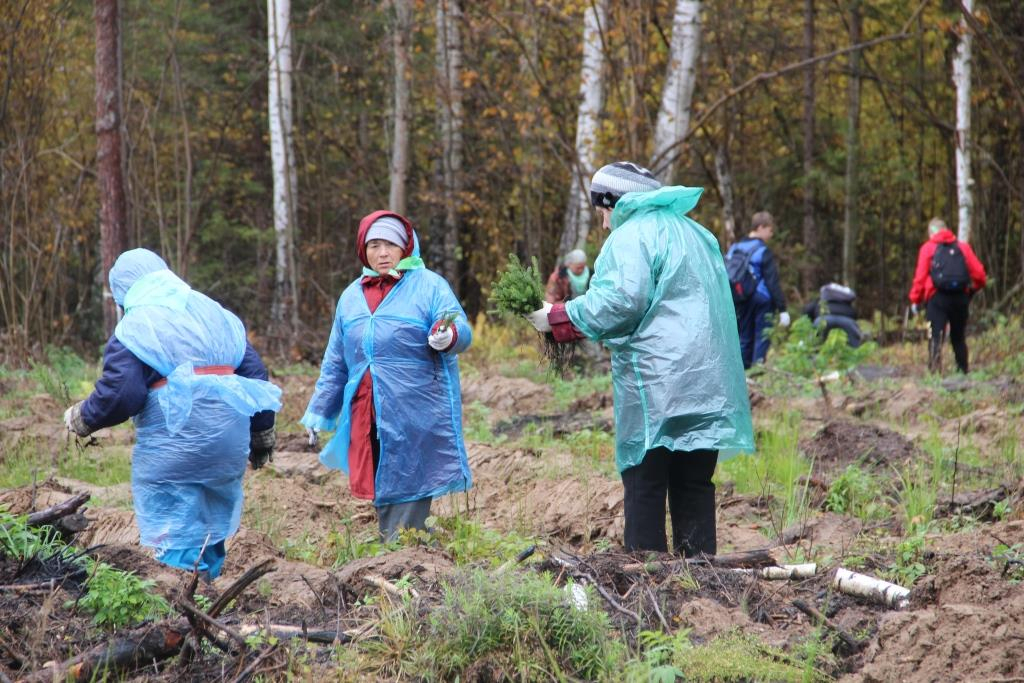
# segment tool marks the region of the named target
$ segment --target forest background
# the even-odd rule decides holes
[[[268,108],[268,10],[265,2],[138,0],[120,6],[121,125],[127,245],[154,248],[186,280],[239,314],[253,332],[292,358],[318,358],[338,294],[359,273],[354,241],[359,217],[393,203],[396,123],[408,123],[403,204],[418,231],[427,265],[447,275],[472,315],[486,309],[487,288],[509,253],[538,257],[545,275],[577,237],[594,257],[605,234],[597,229],[572,234],[572,198],[593,169],[580,157],[576,126],[589,89],[580,87],[586,15],[601,7],[599,76],[602,83],[591,165],[627,158],[645,165],[656,160],[654,136],[671,56],[674,0],[412,0],[290,3],[296,205],[289,232],[293,314],[283,322],[274,310],[277,261]],[[709,0],[699,4],[700,32],[687,131],[674,143],[669,181],[706,189],[694,216],[728,246],[755,210],[771,210],[779,223],[773,243],[791,305],[803,301],[830,279],[856,286],[863,310],[900,316],[928,219],[939,215],[957,230],[955,94],[951,76],[956,46],[966,31],[974,37],[971,101],[974,209],[969,239],[989,272],[990,286],[976,298],[975,312],[1020,310],[1024,263],[1024,2],[995,0],[975,6],[968,24],[960,0]],[[0,4],[0,358],[22,358],[52,343],[94,349],[105,340],[97,147],[94,2],[83,0],[11,0]],[[407,114],[396,116],[396,93],[408,85]],[[457,41],[438,41],[438,31],[457,33]]]

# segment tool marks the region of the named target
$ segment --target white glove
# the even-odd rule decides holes
[[[552,329],[548,319],[548,314],[554,305],[548,302],[544,302],[542,308],[535,311],[524,316],[535,328],[539,332],[548,332]]]
[[[307,428],[306,431],[309,446],[314,448],[318,447],[319,439],[319,429]]]
[[[440,352],[447,350],[451,344],[454,337],[454,333],[451,324],[443,330],[436,331],[430,334],[427,339],[428,345],[433,349]]]
[[[76,406],[72,405],[65,411],[64,416],[64,422],[68,431],[73,432],[75,431],[73,423],[73,412],[75,407]]]
[[[785,327],[789,327],[791,321],[790,314],[786,311],[782,311],[779,315],[778,321],[780,326]]]
[[[918,313],[918,306],[916,303],[912,303],[910,309],[910,314],[915,317]]]

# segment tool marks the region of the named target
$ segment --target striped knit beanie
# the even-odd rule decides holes
[[[624,194],[631,192],[649,192],[660,188],[661,184],[650,171],[631,162],[617,162],[607,165],[598,170],[592,178],[590,190],[592,203],[595,207],[612,209]]]

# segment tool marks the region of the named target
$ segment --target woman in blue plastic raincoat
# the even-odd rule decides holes
[[[591,198],[611,232],[596,259],[594,275],[587,293],[562,305],[549,305],[527,316],[539,331],[550,331],[559,343],[584,338],[601,341],[611,350],[616,426],[616,460],[624,485],[625,547],[629,550],[667,550],[664,519],[667,494],[673,530],[673,550],[688,555],[716,552],[715,511],[713,475],[718,457],[754,449],[752,426],[733,304],[724,263],[716,237],[684,214],[695,208],[701,188],[662,187],[649,171],[626,161],[601,167],[591,181]]]
[[[319,430],[336,431],[319,456],[323,465],[348,473],[353,496],[373,501],[377,510],[381,537],[390,541],[401,527],[424,529],[432,498],[471,487],[471,476],[461,428],[461,398],[457,354],[469,347],[472,333],[463,310],[445,279],[424,267],[419,255],[418,241],[409,221],[395,212],[377,211],[361,219],[356,243],[364,274],[344,290],[337,303],[336,315],[315,389],[301,423],[307,427],[311,445],[317,445]]]
[[[137,439],[132,458],[132,495],[142,545],[155,547],[157,560],[185,570],[198,569],[206,579],[217,578],[226,555],[225,540],[238,530],[243,500],[242,483],[247,457],[255,470],[270,458],[275,444],[274,412],[280,409],[280,389],[268,381],[263,361],[247,341],[244,326],[236,316],[205,295],[195,291],[173,273],[159,256],[143,248],[121,253],[108,275],[113,298],[125,313],[105,348],[103,373],[89,397],[66,410],[65,424],[80,437],[134,418]]]

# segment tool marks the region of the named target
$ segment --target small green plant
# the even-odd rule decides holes
[[[532,265],[524,268],[516,254],[510,254],[505,270],[499,273],[492,286],[490,301],[494,306],[496,312],[502,315],[516,316],[528,314],[541,308],[544,298],[544,289],[539,272],[536,258],[532,258]]]
[[[789,376],[815,382],[819,388],[827,414],[831,415],[833,409],[827,384],[833,376],[837,378],[849,373],[873,354],[877,347],[873,342],[867,342],[854,349],[848,345],[846,334],[840,330],[834,329],[823,340],[818,328],[805,316],[800,316],[787,331],[777,325],[773,337],[777,342],[777,352],[773,354],[771,367]]]
[[[102,562],[89,561],[91,565],[90,576],[87,582],[87,593],[77,601],[78,605],[94,614],[93,620],[96,625],[114,628],[123,627],[169,613],[169,606],[162,597],[151,592],[156,582],[141,579],[132,572],[124,572]],[[76,601],[68,601],[67,607],[74,605]]]
[[[342,520],[342,530],[329,532],[326,543],[328,550],[325,556],[329,559],[329,564],[336,568],[356,559],[375,556],[400,547],[399,541],[394,541],[386,544],[381,541],[375,530],[371,536],[357,537],[352,528],[352,520],[347,518]]]
[[[524,549],[537,543],[535,539],[524,537],[511,532],[502,533],[486,528],[459,515],[449,517],[436,517],[433,521],[433,532],[431,541],[439,543],[452,557],[455,562],[460,565],[484,560],[494,567],[515,557]],[[411,534],[408,538],[417,542],[423,541],[423,531],[419,535]]]
[[[516,254],[510,254],[506,269],[499,273],[493,284],[489,300],[494,305],[496,313],[505,316],[521,316],[534,312],[541,308],[544,302],[545,289],[540,276],[536,258],[532,258],[532,265],[524,268]],[[543,353],[553,371],[557,374],[565,374],[575,350],[575,344],[555,342],[551,332],[543,333]]]
[[[841,514],[850,514],[865,520],[881,518],[890,513],[882,501],[881,487],[877,480],[868,472],[856,464],[851,464],[833,481],[828,491],[824,505],[825,509]]]
[[[1009,499],[1003,499],[996,502],[993,507],[993,517],[998,521],[1003,521],[1011,514],[1013,509]]]
[[[1004,543],[1000,543],[994,548],[992,556],[994,561],[1000,569],[1002,575],[1015,583],[1024,581],[1024,543],[1016,543],[1012,545],[1008,545]]]
[[[923,532],[906,537],[896,548],[894,564],[890,568],[890,573],[895,583],[904,586],[910,586],[928,571],[923,562],[924,539]]]

